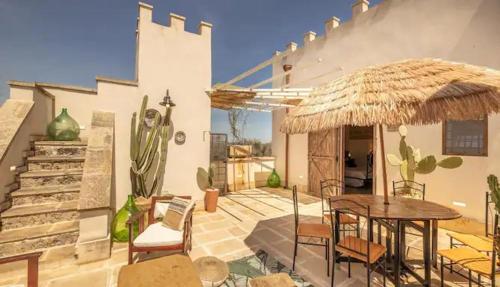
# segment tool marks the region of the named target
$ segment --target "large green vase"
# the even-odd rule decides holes
[[[63,108],[60,114],[48,125],[47,130],[47,134],[50,140],[65,141],[70,141],[77,140],[80,132],[80,128],[78,123],[69,115],[66,108]]]
[[[280,178],[274,168],[272,172],[269,176],[267,180],[267,186],[270,187],[275,188],[280,187]]]
[[[128,195],[127,201],[123,207],[117,212],[113,220],[112,225],[112,233],[113,241],[118,242],[127,242],[129,238],[129,234],[128,227],[126,223],[130,216],[138,212],[140,210],[136,206],[132,195]],[[138,234],[139,229],[138,222],[136,222],[133,227],[134,236],[135,238]]]

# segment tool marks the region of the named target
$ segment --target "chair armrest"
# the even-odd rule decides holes
[[[127,225],[131,225],[140,219],[143,218],[146,213],[146,211],[140,211],[129,217],[129,218],[126,222]]]

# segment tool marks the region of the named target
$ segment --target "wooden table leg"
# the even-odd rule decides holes
[[[30,257],[28,260],[28,267],[27,286],[30,287],[37,287],[38,285],[38,257]]]
[[[438,222],[437,220],[433,220],[432,223],[432,233],[431,231],[432,237],[432,264],[434,268],[437,268],[437,259],[438,239]]]
[[[423,243],[424,251],[424,266],[425,274],[424,278],[425,278],[424,286],[431,286],[431,248],[432,250],[431,243],[431,231],[430,222],[431,221],[428,220],[424,221]]]

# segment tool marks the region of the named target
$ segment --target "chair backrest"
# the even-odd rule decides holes
[[[370,238],[371,222],[370,207],[361,204],[351,199],[339,198],[332,198],[328,200],[330,208],[330,216],[331,222],[336,222],[332,226],[332,233],[334,236],[334,242],[342,242],[342,248],[347,249],[361,257],[366,257],[367,262],[369,262],[370,254]],[[350,230],[340,230],[340,217],[343,213],[348,216],[354,216],[358,218],[364,218],[367,228],[365,229],[361,227],[359,233],[356,229]],[[366,230],[366,236],[367,240],[351,240],[356,237],[362,239],[363,233],[362,235],[363,230]],[[336,244],[333,244],[334,247],[333,254],[336,254]]]
[[[193,198],[190,196],[179,196],[169,195],[166,195],[162,196],[152,196],[151,199],[151,207],[148,212],[148,224],[151,224],[155,222],[155,214],[156,204],[160,202],[164,202],[172,200],[175,197],[192,200],[191,199]]]
[[[393,196],[396,197],[404,197],[418,199],[425,200],[425,191],[426,187],[425,184],[422,184],[415,181],[407,180],[402,180],[400,181],[393,181]]]
[[[492,234],[494,239],[493,242],[493,251],[491,255],[492,266],[491,275],[493,279],[496,275],[498,271],[497,260],[497,254],[495,246],[496,242],[496,239],[495,239],[498,234],[499,215],[495,212],[494,211],[493,226],[493,234]],[[494,282],[493,282],[492,286],[495,286]]]
[[[345,190],[345,184],[343,181],[335,179],[324,179],[320,181],[320,192],[322,205],[322,209],[323,213],[326,213],[330,211],[329,207],[325,204],[325,200],[329,201],[329,198],[333,196],[337,196],[343,194]]]
[[[297,187],[295,184],[292,188],[293,199],[294,213],[294,228],[295,234],[296,236],[297,232],[299,221],[299,217],[298,202]]]
[[[491,197],[491,192],[486,192],[486,196],[485,217],[485,236],[488,237],[494,236],[496,210],[495,205]]]

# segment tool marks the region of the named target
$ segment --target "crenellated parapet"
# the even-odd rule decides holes
[[[338,17],[334,16],[325,21],[324,28],[324,36],[317,36],[317,32],[309,31],[305,33],[303,39],[303,47],[306,47],[321,39],[321,40],[325,40],[335,34],[336,30],[341,26],[341,21]],[[356,17],[365,12],[369,9],[369,0],[355,0],[352,6],[352,19],[356,18]],[[274,58],[279,56],[284,57],[294,52],[298,49],[300,49],[296,43],[292,42],[287,45],[284,54],[277,50],[273,55]]]
[[[153,6],[149,4],[140,1],[138,7],[139,11],[138,15],[139,14],[137,27],[137,31],[140,31],[140,23],[153,23]],[[185,25],[186,17],[173,13],[169,13],[169,25],[162,27],[173,29],[177,31],[185,31]],[[212,24],[204,21],[200,21],[198,31],[197,31],[199,35],[211,35]]]

